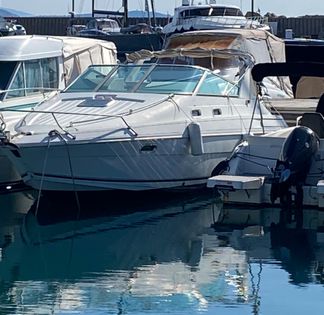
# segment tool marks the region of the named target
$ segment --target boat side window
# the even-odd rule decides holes
[[[237,96],[239,91],[239,87],[234,84],[216,75],[210,73],[206,77],[200,87],[197,94],[200,95],[220,95],[220,96],[224,95]]]
[[[38,93],[42,90],[42,74],[40,62],[41,61],[37,60],[35,61],[29,61],[25,62],[25,69],[26,89],[27,95]]]
[[[87,26],[89,29],[93,29],[97,28],[97,24],[96,20],[90,20],[87,25]]]
[[[6,98],[10,98],[21,97],[25,96],[25,89],[24,70],[23,63],[21,63],[11,84],[9,88],[11,90],[7,92]]]
[[[59,85],[59,78],[58,59],[56,58],[47,58],[41,60],[41,64],[43,79],[43,86],[46,90],[46,88],[51,89],[58,89]]]
[[[8,88],[8,86],[14,75],[18,62],[14,61],[2,61],[4,62],[0,62],[0,90],[7,90]],[[0,93],[0,100],[2,100],[6,93]]]
[[[213,10],[211,14],[211,16],[243,16],[243,15],[242,11],[236,8],[224,7],[221,7],[217,8],[213,8]]]
[[[59,84],[58,62],[57,58],[44,58],[46,59],[35,60],[31,60],[22,62],[9,88],[10,91],[7,94],[7,98],[22,97],[28,95],[36,94],[41,93],[49,89],[57,89]]]
[[[209,8],[197,8],[199,9],[194,9],[184,10],[184,11],[180,13],[181,18],[190,18],[202,16],[209,16],[211,11],[211,9]]]

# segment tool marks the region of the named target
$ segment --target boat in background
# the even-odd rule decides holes
[[[25,115],[20,109],[30,109],[45,99],[55,94],[58,90],[62,90],[68,85],[91,64],[112,64],[117,62],[116,48],[114,44],[106,41],[71,37],[48,36],[36,35],[25,35],[27,36],[4,37],[0,39],[0,70],[1,74],[0,87],[0,117],[2,124],[5,124],[5,130],[12,131],[15,123]]]
[[[151,0],[151,8],[153,15],[153,26],[149,14],[149,6],[147,1],[146,4],[145,9],[148,13],[148,23],[139,23],[135,25],[129,25],[128,12],[128,0],[123,0],[120,8],[123,11],[110,11],[98,9],[95,9],[95,0],[92,4],[92,17],[84,27],[80,25],[73,25],[73,18],[71,21],[71,26],[66,30],[76,36],[99,39],[113,42],[116,46],[119,60],[124,62],[126,54],[143,49],[155,50],[156,51],[162,49],[164,41],[164,37],[161,32],[161,28],[156,25],[154,2],[155,1]],[[74,18],[74,11],[72,15]]]
[[[263,29],[238,29],[230,29],[208,30],[194,31],[175,34],[171,35],[166,41],[165,45],[165,49],[213,49],[220,50],[225,49],[239,51],[248,54],[252,56],[255,64],[264,63],[278,63],[286,61],[285,44],[283,40]],[[280,77],[272,76],[263,80],[262,91],[262,97],[269,109],[275,112],[272,107],[272,100],[276,99],[280,100],[293,98],[293,93],[289,77]],[[229,76],[232,70],[230,66],[220,64],[210,64],[206,58],[204,66],[214,69],[220,69],[222,75]]]
[[[290,212],[293,208],[300,210],[305,206],[314,206],[320,208],[324,207],[324,113],[324,95],[322,95],[315,111],[305,113],[297,119],[295,126],[269,133],[261,136],[253,135],[247,135],[243,140],[234,150],[229,158],[221,162],[217,167],[217,172],[208,181],[208,187],[215,187],[220,191],[224,201],[233,203],[277,205]],[[287,64],[259,64],[253,69],[252,74],[258,84],[262,83],[263,76],[271,75],[284,75],[302,73],[307,76],[324,76],[324,64],[312,63],[291,63]]]
[[[231,29],[242,29],[240,28],[253,29],[260,28],[266,30],[270,30],[269,25],[265,24],[264,19],[257,17],[249,18],[245,17],[239,7],[231,5],[216,4],[216,0],[210,0],[203,4],[200,2],[194,5],[194,1],[182,0],[182,6],[175,8],[174,15],[171,22],[163,28],[163,33],[169,35],[174,33],[198,30]]]
[[[116,48],[114,44],[106,41],[91,39],[68,37],[42,36],[26,35],[28,36],[8,36],[0,38],[0,70],[1,74],[0,85],[0,132],[2,139],[6,133],[13,133],[15,124],[27,114],[23,110],[30,110],[35,107],[41,102],[55,95],[58,90],[62,90],[69,84],[83,71],[91,64],[112,64],[117,62]],[[19,175],[8,160],[0,152],[0,163],[1,167],[0,180],[0,190],[4,187],[11,187],[13,183],[18,184],[21,180]]]
[[[34,111],[26,116],[16,128],[16,134],[5,141],[1,149],[14,164],[27,185],[43,190],[124,190],[185,189],[205,184],[219,161],[227,157],[243,135],[251,132],[258,134],[279,129],[286,126],[281,116],[271,114],[258,98],[251,82],[250,71],[254,63],[252,57],[248,54],[233,50],[183,49],[163,50],[159,56],[162,61],[158,63],[123,64],[107,66],[92,66],[63,92],[43,103]],[[204,64],[225,65],[232,75],[226,78],[219,73],[219,68],[209,69]]]
[[[8,21],[6,20],[2,17],[0,17],[0,36],[7,36],[22,35],[26,35],[26,30],[24,26],[19,24],[16,24],[16,21],[12,20]]]

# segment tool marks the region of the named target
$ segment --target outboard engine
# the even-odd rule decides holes
[[[292,187],[296,187],[295,205],[298,209],[302,209],[303,199],[303,184],[304,184],[312,162],[312,158],[319,148],[319,141],[315,133],[309,128],[303,126],[295,127],[283,144],[281,153],[276,165],[274,172],[274,181],[271,188],[271,201],[274,202],[279,196],[281,205],[284,208],[290,208],[292,204]]]

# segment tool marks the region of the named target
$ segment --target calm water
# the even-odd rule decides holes
[[[51,195],[41,198],[39,204],[34,202],[32,191],[0,196],[0,314],[126,314],[135,315],[152,314],[222,314],[324,314],[323,268],[324,264],[324,212],[305,209],[297,224],[285,219],[278,209],[252,209],[224,206],[207,193],[180,195],[103,195],[79,196],[79,207],[74,195]]]

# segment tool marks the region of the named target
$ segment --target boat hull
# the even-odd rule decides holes
[[[20,156],[15,155],[10,148],[5,152],[19,170],[26,184],[36,189],[49,190],[79,190],[77,191],[118,189],[125,190],[142,190],[180,188],[206,184],[215,166],[222,160],[227,157],[241,138],[241,135],[219,135],[215,136],[203,137],[204,153],[197,155],[192,155],[189,137],[132,140],[122,141],[85,142],[73,143],[66,142],[44,143],[40,145],[23,145],[19,147]]]

